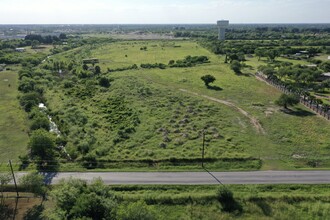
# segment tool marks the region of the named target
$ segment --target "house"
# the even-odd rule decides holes
[[[328,56],[328,60],[330,60],[330,56]]]
[[[15,51],[18,52],[25,52],[25,48],[16,48]]]

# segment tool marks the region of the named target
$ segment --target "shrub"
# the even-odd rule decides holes
[[[103,87],[108,88],[110,87],[110,80],[109,79],[105,77],[101,77],[99,80],[99,85]]]
[[[207,74],[209,75],[205,75],[200,78],[204,81],[204,82],[207,87],[209,87],[209,84],[214,82],[216,79],[214,76]]]

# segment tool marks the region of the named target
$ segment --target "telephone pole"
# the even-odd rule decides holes
[[[204,169],[204,161],[205,147],[205,132],[203,129],[202,134],[202,140],[203,138],[202,145],[202,166]]]
[[[17,199],[19,196],[17,185],[16,180],[13,169],[12,164],[10,159],[9,162],[9,163],[11,170],[14,182],[17,195]]]

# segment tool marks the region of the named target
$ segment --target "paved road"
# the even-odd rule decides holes
[[[101,177],[106,184],[170,184],[187,185],[210,184],[219,184],[215,177],[224,184],[287,184],[291,183],[302,184],[322,184],[326,183],[330,184],[330,171],[257,171],[253,172],[212,172],[212,175],[206,172],[90,172],[72,173],[68,172],[56,173],[49,173],[45,174],[50,184],[54,184],[58,183],[60,179],[67,179],[71,177],[90,181],[96,178]],[[15,173],[18,178],[25,173]]]

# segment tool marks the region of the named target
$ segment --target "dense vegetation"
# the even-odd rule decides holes
[[[257,169],[271,167],[301,168],[316,164],[321,167],[327,167],[329,163],[325,158],[327,151],[327,139],[324,133],[327,123],[308,114],[299,106],[292,108],[290,112],[283,112],[274,104],[281,94],[251,77],[253,72],[260,71],[271,79],[281,81],[289,91],[298,90],[310,98],[315,97],[315,105],[327,107],[328,80],[322,80],[322,72],[329,70],[328,63],[324,58],[328,50],[327,43],[327,31],[322,29],[316,42],[309,34],[312,30],[298,30],[297,35],[305,38],[288,39],[265,40],[232,40],[220,42],[207,37],[198,38],[198,44],[191,41],[122,41],[99,37],[84,38],[63,34],[59,36],[29,35],[23,40],[1,41],[1,57],[6,60],[6,68],[12,68],[12,58],[22,65],[17,67],[18,77],[19,103],[26,112],[27,132],[31,137],[40,136],[50,130],[54,130],[49,118],[58,126],[59,132],[48,136],[52,143],[49,157],[34,147],[32,141],[28,144],[29,154],[20,156],[25,168],[28,162],[35,162],[39,168],[61,167],[61,169],[111,168],[116,169],[123,167],[131,169],[154,169],[172,167],[186,169],[199,169],[201,150],[202,132],[206,133],[207,154],[205,159],[211,169]],[[254,28],[240,33],[266,32],[271,34],[276,32],[287,33],[289,29],[252,29]],[[323,125],[319,127],[310,126],[307,132],[317,135],[310,138],[301,132],[302,127],[310,123]],[[290,134],[281,129],[281,125],[274,121],[285,121],[289,127],[295,127]],[[262,158],[277,158],[280,154],[288,164],[268,161]],[[321,150],[316,153],[309,144],[317,139]],[[306,115],[303,125],[293,114]],[[25,46],[26,52],[15,52],[15,47]],[[255,119],[260,122],[257,128],[251,121]],[[40,111],[39,103],[44,103],[46,108]],[[300,160],[292,159],[294,155],[301,155]],[[243,90],[254,95],[248,96],[241,93]],[[265,130],[263,135],[258,134],[258,129]],[[238,33],[240,29],[235,29],[231,34]]]
[[[19,181],[19,187],[20,195],[28,196],[31,204],[24,203],[25,197],[17,200],[18,206],[25,204],[15,216],[26,219],[109,219],[116,219],[120,220],[129,219],[228,219],[285,219],[289,217],[295,219],[326,219],[329,215],[329,187],[325,185],[245,185],[236,185],[220,186],[214,185],[192,186],[168,186],[164,185],[158,186],[137,186],[133,185],[111,186],[105,186],[101,179],[96,179],[89,184],[84,181],[76,179],[63,180],[57,186],[45,187],[42,182],[43,176],[35,173],[31,173],[22,177]],[[10,198],[5,198],[0,204],[0,217],[4,219],[13,217],[15,206],[15,202]],[[10,195],[15,188],[0,184],[0,189],[4,191],[4,195]],[[1,183],[6,179],[11,179],[0,174]],[[37,196],[32,199],[32,195]]]

